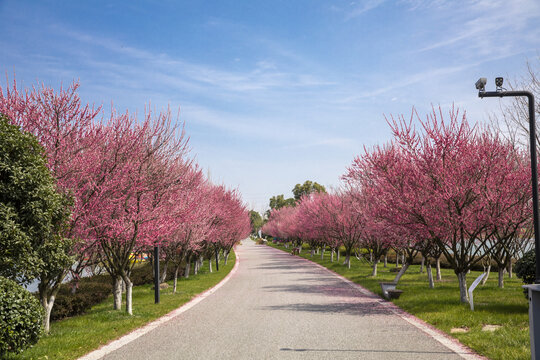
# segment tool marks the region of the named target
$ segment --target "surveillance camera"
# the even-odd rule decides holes
[[[476,89],[478,89],[480,91],[485,91],[485,86],[487,83],[487,79],[485,78],[479,78],[477,82],[475,83]]]
[[[503,84],[503,77],[496,77],[495,82],[497,88],[501,88]]]

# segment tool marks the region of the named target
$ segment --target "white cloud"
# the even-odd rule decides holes
[[[360,3],[353,2],[350,4],[353,9],[348,12],[345,19],[348,20],[358,17],[365,13],[370,11],[376,8],[385,2],[385,0],[362,0],[358,2]]]

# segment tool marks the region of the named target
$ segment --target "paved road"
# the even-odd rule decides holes
[[[459,355],[455,353],[390,311],[374,297],[367,296],[329,272],[309,262],[275,249],[246,240],[237,249],[240,259],[239,268],[230,280],[213,294],[192,308],[145,335],[107,355],[105,359],[334,359],[461,359]]]

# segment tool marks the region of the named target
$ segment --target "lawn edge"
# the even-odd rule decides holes
[[[191,308],[212,294],[230,280],[230,279],[237,271],[240,261],[237,251],[234,251],[235,255],[235,265],[227,275],[216,285],[195,296],[189,301],[178,308],[122,336],[82,356],[77,360],[98,360],[116,350],[144,335],[178,316]]]
[[[419,318],[409,313],[395,304],[382,298],[377,294],[358,284],[338,273],[322,265],[298,255],[297,258],[307,261],[329,272],[333,275],[339,278],[355,289],[367,296],[375,298],[381,305],[386,307],[392,312],[431,337],[463,358],[469,360],[489,360],[489,358],[479,354],[469,347],[463,344],[457,339]],[[278,251],[285,252],[287,253],[287,251],[271,246],[267,246]]]

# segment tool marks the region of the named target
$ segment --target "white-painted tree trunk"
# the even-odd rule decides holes
[[[116,310],[120,310],[122,306],[122,281],[120,277],[113,277],[113,309]]]
[[[177,289],[177,283],[179,267],[178,265],[175,270],[174,277],[173,289],[173,293],[176,293]]]
[[[212,270],[212,261],[211,257],[208,261],[209,265],[209,271],[210,273],[214,272]]]
[[[339,264],[340,258],[340,251],[339,246],[336,251],[337,253],[337,260],[336,260]]]
[[[125,277],[123,279],[126,286],[126,311],[129,315],[133,315],[132,298],[132,294],[133,284],[130,280],[129,278]]]
[[[429,287],[429,288],[433,289],[434,287],[434,283],[432,271],[431,264],[432,263],[428,262],[426,268],[428,277]]]
[[[372,272],[371,276],[373,277],[377,276],[377,267],[379,260],[380,259],[376,259],[373,261]]]
[[[403,265],[402,267],[395,277],[393,281],[393,282],[397,284],[401,278],[405,273],[407,270],[409,266],[409,264],[408,262],[404,264]]]
[[[321,252],[321,260],[323,260],[324,259],[324,255],[325,249],[324,247]]]
[[[513,267],[511,259],[510,262],[509,261],[507,272],[508,270],[508,276],[509,278],[513,278]]]
[[[487,281],[489,277],[491,268],[491,264],[487,266],[487,268],[488,269],[484,268],[484,271],[486,274],[483,278],[481,282],[481,285],[485,285],[485,284]]]
[[[425,258],[422,256],[420,269],[420,273],[423,273],[424,271]]]
[[[466,278],[467,272],[457,273],[459,283],[460,295],[460,299],[461,303],[469,303],[469,299],[468,296]]]
[[[315,249],[313,248],[311,248],[311,252],[310,255],[312,259],[315,253]]]
[[[384,268],[387,268],[388,260],[387,254],[385,254],[384,257]]]
[[[440,256],[436,261],[436,278],[438,281],[442,280],[441,268],[440,263]]]
[[[50,330],[50,318],[55,299],[55,295],[50,296],[48,300],[46,295],[41,296],[41,302],[43,309],[44,307],[45,314],[43,320],[43,328],[45,333],[48,334]]]
[[[186,266],[184,270],[184,278],[189,278],[191,263],[189,260],[186,264]]]
[[[505,269],[501,267],[498,271],[498,287],[500,288],[504,288],[504,275]]]
[[[332,247],[331,252],[331,261],[333,264],[334,260],[334,250]]]
[[[164,267],[162,273],[160,275],[160,283],[162,283],[166,281],[168,266],[169,261],[165,261]]]

